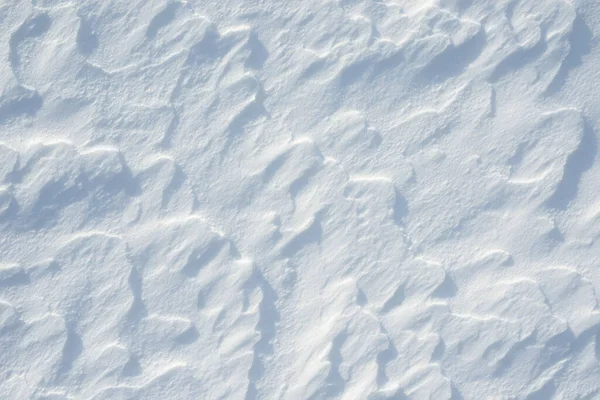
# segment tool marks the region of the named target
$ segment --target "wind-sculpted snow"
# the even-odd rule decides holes
[[[591,399],[600,397],[599,221],[598,200],[597,130],[600,124],[596,83],[598,14],[592,2],[559,0],[254,2],[9,0],[0,6],[0,265],[0,399],[524,399]]]

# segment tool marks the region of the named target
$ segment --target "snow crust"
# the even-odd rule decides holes
[[[600,126],[599,49],[600,10],[596,1],[538,0],[350,0],[322,1],[6,0],[0,4],[0,391],[1,399],[526,399],[600,399],[600,247],[600,212],[597,132]]]

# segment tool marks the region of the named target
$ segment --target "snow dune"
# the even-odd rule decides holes
[[[0,5],[0,378],[0,399],[524,399],[600,399],[600,222],[598,140],[600,109],[598,82],[600,13],[594,0],[277,1],[7,0]]]

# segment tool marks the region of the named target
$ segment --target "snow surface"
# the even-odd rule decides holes
[[[596,162],[600,121],[600,41],[600,7],[595,0],[324,0],[286,1],[4,0],[0,5],[0,385],[1,399],[529,399],[600,399],[600,187],[600,163]]]

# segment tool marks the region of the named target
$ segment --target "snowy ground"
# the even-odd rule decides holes
[[[600,163],[596,158],[600,128],[600,6],[596,0],[334,0],[283,1],[4,0],[0,5],[0,399],[455,399],[600,399]]]

